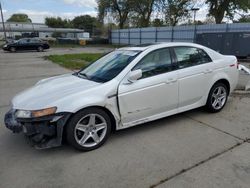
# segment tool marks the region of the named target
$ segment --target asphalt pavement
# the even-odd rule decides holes
[[[232,188],[239,187],[246,188],[250,187],[250,140],[250,94],[235,94],[231,96],[224,110],[216,114],[210,114],[202,109],[198,109],[158,120],[114,133],[103,147],[87,153],[77,151],[66,144],[58,148],[39,150],[32,148],[22,134],[13,134],[3,125],[3,118],[9,107],[11,98],[19,92],[33,85],[40,79],[52,76],[72,72],[43,59],[43,55],[88,52],[105,52],[111,50],[106,48],[86,48],[64,49],[57,48],[41,53],[36,52],[14,53],[8,53],[0,52],[0,151],[0,187],[7,188],[35,188],[73,187],[96,188],[155,187],[171,187],[200,188],[223,187]]]

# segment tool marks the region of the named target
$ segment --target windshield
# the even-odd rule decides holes
[[[91,64],[84,69],[79,72],[78,75],[90,80],[97,82],[106,82],[111,80],[115,77],[140,53],[140,51],[122,50],[116,50],[106,55],[95,62]]]

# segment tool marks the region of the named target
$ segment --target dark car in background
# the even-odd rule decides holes
[[[41,40],[37,38],[24,38],[14,42],[8,43],[3,46],[3,50],[13,52],[19,51],[32,50],[38,50],[36,51],[41,52],[45,50],[45,49],[49,49],[50,47],[48,43]]]

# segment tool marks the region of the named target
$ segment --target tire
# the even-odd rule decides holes
[[[14,47],[10,47],[10,52],[16,52],[16,48]]]
[[[98,148],[104,144],[109,136],[111,131],[111,122],[110,118],[106,112],[98,108],[89,108],[81,111],[80,111],[73,116],[69,122],[66,128],[66,136],[68,143],[69,143],[75,148],[82,151],[90,151]]]
[[[224,83],[218,82],[212,87],[209,93],[208,99],[207,100],[206,107],[208,111],[214,113],[218,112],[222,110],[226,104],[228,97],[229,93],[228,89]]]
[[[40,45],[37,49],[38,52],[43,52],[44,50],[45,49],[41,46]]]

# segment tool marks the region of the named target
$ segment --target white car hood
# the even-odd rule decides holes
[[[80,78],[71,74],[65,74],[67,75],[58,76],[46,79],[40,81],[34,86],[22,92],[13,98],[12,103],[14,109],[33,110],[37,110],[42,108],[53,107],[50,105],[53,105],[57,103],[55,102],[78,92],[83,92],[88,90],[96,86],[100,85],[100,83],[95,82],[87,80],[87,79]]]

